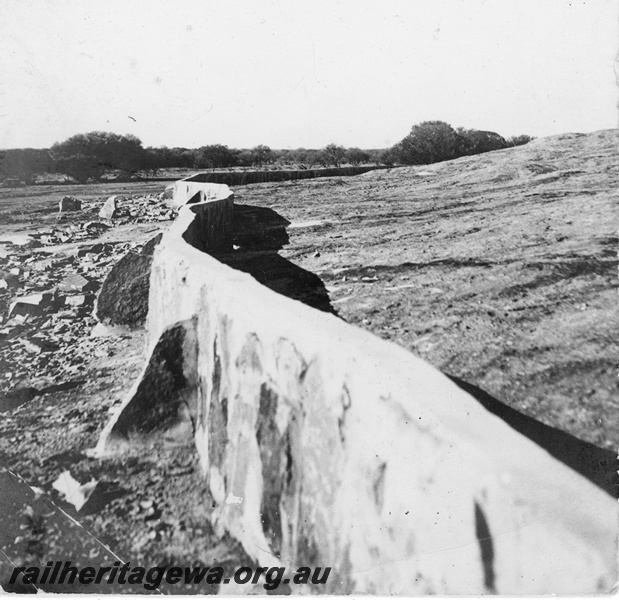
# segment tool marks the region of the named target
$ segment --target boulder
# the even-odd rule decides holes
[[[99,212],[99,217],[103,219],[107,219],[111,220],[120,216],[120,212],[117,204],[118,196],[110,196],[107,200]]]
[[[57,288],[62,291],[76,291],[81,292],[91,287],[93,283],[89,280],[80,275],[75,273],[68,276],[63,279]]]
[[[17,298],[11,303],[9,310],[9,317],[16,315],[38,315],[43,313],[45,309],[57,305],[57,300],[54,293],[50,292],[46,292]]]
[[[59,212],[63,212],[80,211],[82,207],[82,202],[78,199],[70,196],[66,196],[62,198],[59,204]]]
[[[83,306],[87,303],[88,297],[84,294],[79,294],[75,295],[66,297],[65,302],[68,306],[79,307]]]
[[[131,328],[138,328],[144,324],[148,311],[149,280],[152,257],[129,252],[114,266],[104,281],[96,303],[95,315],[98,320],[107,325],[119,325]]]

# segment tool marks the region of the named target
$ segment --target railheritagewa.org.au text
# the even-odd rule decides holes
[[[245,584],[260,584],[268,591],[276,590],[281,585],[301,585],[305,584],[320,585],[326,584],[331,571],[331,567],[300,567],[286,576],[286,569],[282,567],[239,567],[232,573],[226,574],[223,567],[187,567],[171,566],[146,568],[116,561],[112,566],[86,567],[73,566],[71,561],[51,561],[42,566],[24,566],[14,568],[8,586],[21,584],[39,586],[44,584],[48,590],[54,585],[83,585],[100,584],[141,585],[147,590],[155,590],[164,582],[171,585],[197,585],[204,583],[208,585]]]

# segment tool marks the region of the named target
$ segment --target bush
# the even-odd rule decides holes
[[[37,175],[52,171],[53,170],[54,162],[48,150],[43,150],[27,148],[28,149],[10,149],[5,151],[0,154],[0,179],[16,179],[30,185],[34,183]]]
[[[275,156],[271,148],[265,145],[259,145],[251,149],[252,165],[257,166],[261,166],[266,164],[270,164],[275,160]]]
[[[412,127],[410,134],[393,148],[399,162],[409,165],[429,164],[457,157],[459,140],[457,132],[447,123],[440,121],[426,121]]]
[[[461,156],[478,154],[505,148],[507,144],[506,140],[501,136],[494,132],[471,129],[458,128],[458,150],[457,154]]]
[[[385,158],[380,161],[386,164],[397,163],[412,165],[428,164],[453,159],[460,156],[477,154],[496,150],[511,146],[524,144],[533,139],[527,135],[516,136],[507,140],[496,132],[460,128],[456,131],[447,123],[440,121],[427,121],[412,127],[410,134],[383,154]]]
[[[228,148],[228,146],[219,144],[215,144],[202,147],[195,151],[195,166],[198,168],[225,168],[235,166],[239,163],[239,151]]]
[[[320,160],[326,166],[332,165],[336,167],[340,167],[346,155],[346,150],[343,146],[337,145],[332,143],[326,146],[321,152],[322,156]]]
[[[141,168],[150,171],[155,175],[160,169],[176,167],[181,166],[178,164],[178,156],[175,155],[174,151],[167,147],[163,146],[158,148],[150,147],[146,148],[144,152]]]
[[[370,158],[369,152],[364,151],[356,147],[346,149],[346,160],[351,164],[355,166],[362,164],[360,163],[368,162]]]
[[[398,162],[398,151],[395,146],[393,148],[389,148],[379,151],[376,157],[377,164],[381,164],[387,166],[392,166]]]
[[[121,170],[126,176],[134,173],[144,164],[144,151],[140,140],[132,135],[121,135],[105,132],[96,131],[84,134],[78,134],[69,138],[63,142],[54,144],[50,150],[55,162],[56,171],[70,176],[82,183],[90,179],[99,181],[104,173],[115,170]]]
[[[281,150],[276,150],[272,151],[273,153],[274,161],[278,167],[283,168],[288,168],[294,165],[294,151],[290,149],[283,149]]]
[[[305,170],[310,169],[320,162],[320,151],[312,149],[298,148],[292,152],[292,158],[299,168]]]

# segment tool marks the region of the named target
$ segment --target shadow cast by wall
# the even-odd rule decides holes
[[[337,316],[323,282],[318,276],[290,262],[277,253],[290,242],[286,227],[291,223],[272,209],[246,205],[235,204],[233,222],[233,243],[236,249],[231,253],[216,254],[220,262],[251,275],[260,283],[272,290],[289,298],[300,301],[311,307]]]
[[[290,242],[286,227],[291,223],[272,209],[253,206],[234,204],[233,243],[236,248],[235,252],[216,255],[218,260],[234,268],[252,275],[257,281],[274,291],[292,299],[298,300],[313,308],[337,315],[323,282],[318,276],[292,263],[279,255],[278,251]],[[503,420],[511,427],[537,444],[554,457],[583,476],[615,498],[619,495],[618,463],[616,454],[579,439],[563,431],[547,425],[504,404],[483,390],[454,376],[449,376],[459,387],[474,397],[489,411]]]
[[[608,493],[614,498],[618,498],[619,488],[619,477],[616,472],[619,465],[616,453],[598,447],[592,444],[579,439],[563,431],[547,425],[504,404],[483,390],[454,376],[448,377],[462,389],[477,399],[488,411],[502,419],[511,427],[540,446],[555,458],[585,477]]]

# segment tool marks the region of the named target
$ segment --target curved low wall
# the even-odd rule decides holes
[[[190,180],[205,183],[233,185],[235,186],[251,184],[302,180],[323,177],[337,177],[358,175],[372,171],[390,168],[386,166],[349,166],[347,167],[338,167],[311,169],[300,169],[253,171],[228,171],[199,173],[185,179],[184,181]]]
[[[177,203],[189,201],[155,251],[151,277],[148,325],[151,356],[142,376],[104,434],[98,447],[101,452],[121,451],[126,444],[159,442],[196,443],[212,497],[212,523],[241,542],[248,554],[264,565],[331,567],[332,572],[324,592],[392,594],[565,594],[598,593],[610,590],[616,580],[616,506],[610,497],[491,414],[433,367],[403,349],[329,315],[272,292],[250,277],[217,261],[207,253],[227,245],[232,218],[232,193],[224,186],[178,182]]]

